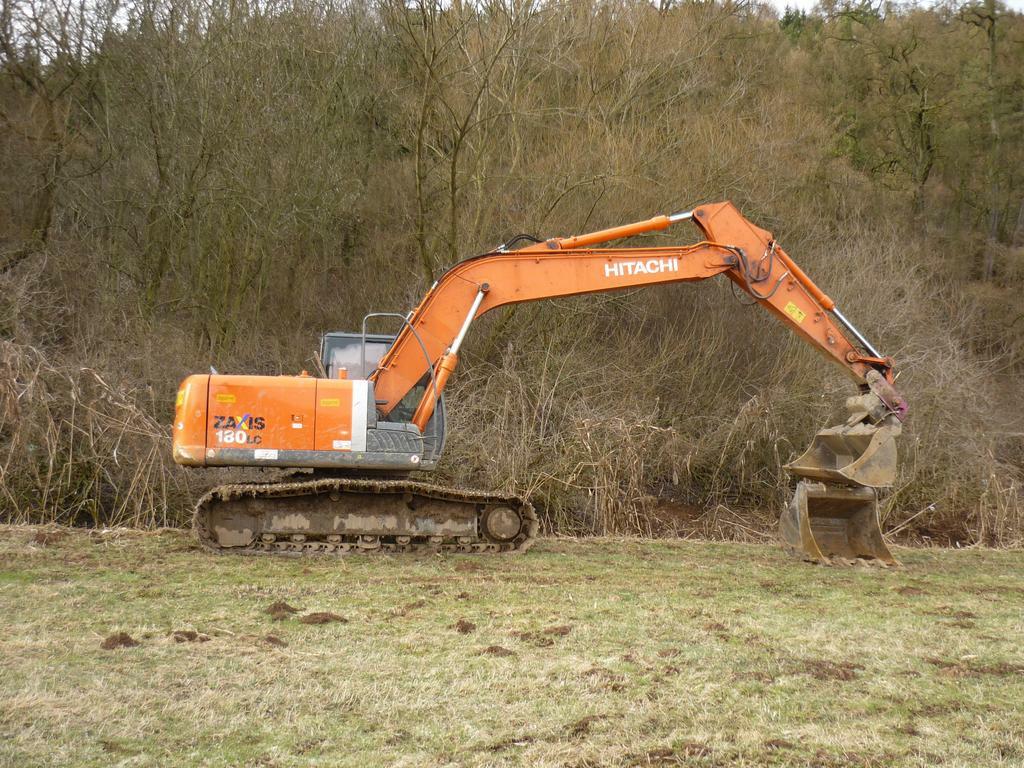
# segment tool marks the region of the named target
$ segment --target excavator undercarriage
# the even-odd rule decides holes
[[[538,528],[538,518],[529,502],[518,497],[444,487],[403,479],[354,479],[330,477],[316,479],[224,485],[207,492],[196,507],[193,524],[201,543],[211,551],[247,554],[390,553],[421,551],[475,553],[523,552],[533,544]]]

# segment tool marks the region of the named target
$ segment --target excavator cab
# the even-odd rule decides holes
[[[366,379],[377,367],[380,361],[395,342],[395,337],[387,334],[368,334],[345,332],[326,332],[321,339],[320,357],[328,379]],[[446,412],[445,397],[442,391],[434,412],[423,430],[424,454],[431,461],[435,461],[443,450],[446,432]],[[400,423],[411,422],[414,412],[429,384],[429,377],[425,376],[422,381],[405,395],[399,404],[382,421]]]
[[[394,342],[394,336],[377,334],[364,336],[358,333],[329,332],[322,335],[320,356],[328,378],[365,379],[374,370],[381,359]]]

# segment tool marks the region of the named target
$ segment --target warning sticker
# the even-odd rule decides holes
[[[796,306],[793,302],[789,302],[784,308],[785,312],[793,318],[798,323],[802,323],[806,316],[806,313]]]
[[[254,459],[259,460],[278,460],[278,450],[274,449],[254,449]]]
[[[236,396],[231,393],[217,393],[215,396],[216,401],[219,403],[236,403]]]
[[[352,450],[352,445],[351,440],[335,440],[331,443],[334,450]]]
[[[320,405],[323,407],[340,407],[340,398],[324,398],[320,400]]]

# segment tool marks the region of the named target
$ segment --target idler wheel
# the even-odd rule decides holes
[[[490,539],[500,541],[510,541],[517,537],[522,529],[523,521],[521,515],[515,510],[507,506],[496,506],[486,511],[483,520],[484,531]]]

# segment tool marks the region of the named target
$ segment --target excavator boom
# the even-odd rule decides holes
[[[865,384],[868,371],[877,370],[891,382],[893,362],[870,349],[861,351],[850,342],[840,326],[857,339],[863,337],[837,309],[834,302],[811,281],[768,232],[753,225],[728,202],[700,206],[692,211],[648,220],[580,236],[552,239],[513,251],[500,250],[464,260],[446,272],[426,294],[371,377],[381,411],[387,415],[452,350],[468,322],[497,307],[513,303],[669,283],[701,280],[724,274],[812,346],[841,367],[859,384]],[[706,239],[694,245],[650,248],[591,248],[597,244],[662,229],[682,221],[693,221]]]

